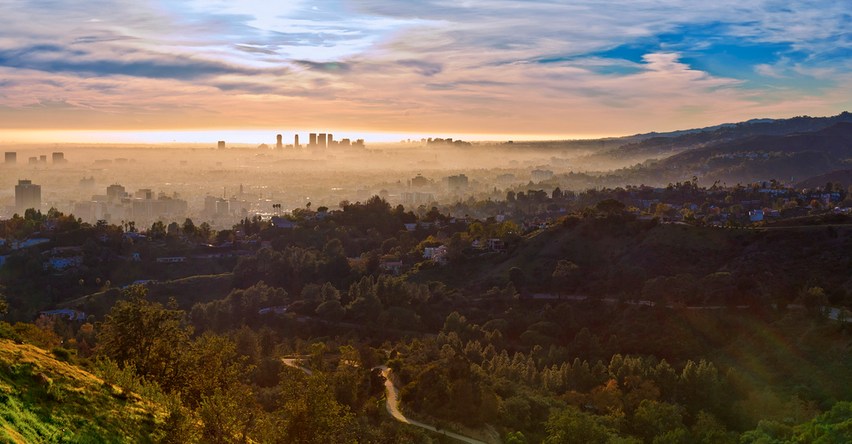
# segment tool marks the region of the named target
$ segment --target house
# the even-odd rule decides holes
[[[261,315],[273,314],[278,315],[286,314],[288,307],[286,306],[273,306],[269,307],[265,307],[258,310],[258,314]]]
[[[157,264],[158,263],[181,263],[186,262],[187,258],[182,256],[179,256],[175,257],[161,257],[156,259]]]
[[[443,264],[447,262],[447,257],[448,251],[445,245],[434,247],[427,247],[424,249],[423,258],[425,259],[429,259],[439,264]]]
[[[276,216],[271,217],[271,223],[273,227],[277,228],[286,229],[293,229],[297,227],[297,224],[294,222],[284,218]]]
[[[397,275],[399,274],[403,266],[403,262],[397,258],[384,258],[380,261],[379,268],[382,270]]]
[[[490,250],[500,252],[505,251],[506,247],[504,242],[500,239],[496,238],[492,238],[487,240],[487,246]]]
[[[43,264],[44,269],[65,270],[71,268],[78,267],[82,264],[83,260],[83,256],[74,256],[70,257],[53,257],[49,258],[47,262]]]
[[[13,243],[12,249],[15,250],[28,248],[43,244],[50,242],[50,239],[42,238],[33,238],[18,242]]]
[[[43,311],[39,313],[41,316],[52,317],[64,317],[72,321],[83,321],[87,318],[85,313],[77,310],[69,309],[57,309],[55,310]]]

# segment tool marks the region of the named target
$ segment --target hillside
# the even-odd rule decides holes
[[[133,394],[128,394],[94,375],[75,366],[58,360],[47,351],[31,345],[19,344],[7,339],[0,339],[0,433],[0,442],[23,443],[50,442],[153,442],[158,423],[162,422],[164,414],[160,407]]]
[[[851,186],[852,186],[852,169],[841,169],[809,178],[800,182],[795,186],[798,188],[811,188],[824,187],[829,181],[833,184],[837,184],[845,188]]]
[[[804,116],[787,119],[772,120],[768,119],[754,119],[746,122],[727,124],[704,128],[664,133],[651,133],[632,136],[632,139],[644,139],[637,142],[628,143],[606,152],[605,155],[612,158],[623,159],[627,158],[639,161],[650,158],[662,158],[690,150],[762,136],[782,136],[799,133],[816,132],[840,123],[852,122],[852,113],[844,112],[838,115],[829,117],[812,117]]]
[[[688,180],[695,175],[703,184],[717,181],[729,183],[747,183],[772,179],[787,180],[799,180],[823,174],[843,168],[852,156],[852,123],[843,122],[815,132],[775,136],[758,136],[694,149],[677,154],[658,162],[654,162],[622,171],[622,178],[629,183],[661,183]]]

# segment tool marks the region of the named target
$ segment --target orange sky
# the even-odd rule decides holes
[[[225,2],[205,1],[161,2],[110,0],[100,3],[49,4],[18,2],[0,4],[6,25],[0,31],[0,141],[51,141],[138,137],[143,141],[170,139],[162,132],[190,130],[204,142],[227,130],[282,132],[325,130],[373,137],[469,135],[474,138],[575,138],[691,128],[761,117],[789,117],[797,115],[831,115],[852,108],[849,16],[842,2],[823,1],[819,7],[791,5],[779,9],[764,1],[656,2],[579,1],[567,3],[511,0],[454,2],[435,0],[405,4],[389,1],[289,1],[282,7],[259,1]],[[99,131],[131,131],[122,137]]]

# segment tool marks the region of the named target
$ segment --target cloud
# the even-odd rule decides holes
[[[199,60],[186,56],[176,56],[160,54],[148,54],[143,58],[134,58],[126,60],[100,58],[85,51],[68,49],[57,45],[37,45],[28,47],[0,51],[0,66],[56,73],[66,72],[83,75],[104,76],[117,75],[159,79],[166,78],[185,80],[192,80],[220,75],[231,74],[248,75],[259,74],[261,70],[208,60]]]
[[[427,0],[402,3],[390,0],[296,0],[285,2],[202,0],[159,2],[121,0],[0,2],[4,25],[0,30],[0,73],[4,81],[0,105],[13,108],[41,103],[61,103],[112,116],[109,124],[117,124],[125,112],[129,126],[139,122],[193,125],[222,121],[234,125],[258,125],[283,108],[300,110],[290,120],[307,125],[340,122],[378,126],[375,130],[430,128],[477,132],[622,132],[671,129],[742,117],[835,113],[852,102],[852,93],[841,88],[852,72],[852,20],[843,1],[722,0],[699,3],[680,0],[627,1],[597,0],[548,1],[544,0]],[[171,120],[149,117],[156,112],[173,115]],[[87,122],[61,114],[77,124]]]

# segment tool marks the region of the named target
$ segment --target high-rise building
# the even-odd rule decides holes
[[[224,141],[218,141],[217,147],[219,148],[217,149],[225,149],[226,147],[226,142]]]
[[[53,152],[52,155],[52,163],[56,164],[60,164],[65,163],[64,153],[62,152]]]
[[[309,136],[309,148],[315,148],[317,144],[317,134],[315,133],[310,133]]]
[[[17,153],[15,152],[5,152],[4,161],[4,163],[8,165],[12,165],[16,164]]]
[[[39,155],[38,163],[47,163],[47,155]]]
[[[28,158],[28,164],[37,164],[39,160],[38,157],[33,156]]]
[[[282,136],[281,134],[277,134],[276,139],[276,149],[279,150],[283,149]]]
[[[106,190],[107,194],[107,199],[112,202],[119,201],[127,195],[125,187],[118,184],[115,184],[108,186]]]
[[[327,136],[327,146],[332,146],[334,142],[333,138],[333,134],[329,133]]]
[[[324,149],[327,147],[327,137],[325,133],[319,133],[318,136],[317,144],[317,148]]]
[[[300,148],[299,139],[299,135],[297,134],[295,134],[294,141],[294,148]]]
[[[41,206],[41,187],[32,183],[30,180],[19,180],[15,188],[15,196],[16,210],[21,213],[25,212],[26,209],[33,208],[39,210]]]

